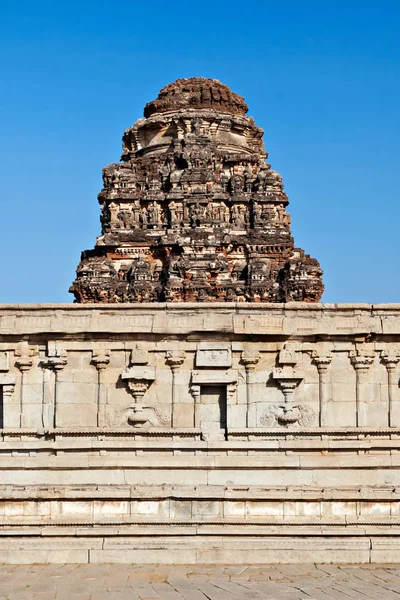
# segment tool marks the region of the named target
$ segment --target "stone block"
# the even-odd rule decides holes
[[[231,367],[232,361],[231,344],[227,343],[200,342],[196,354],[196,367],[218,368],[221,367],[227,368]]]
[[[357,502],[340,502],[336,501],[331,503],[326,502],[322,503],[322,515],[324,516],[330,514],[333,516],[340,516],[338,517],[350,516],[354,517],[357,516]]]
[[[76,403],[61,403],[57,404],[56,413],[56,419],[57,427],[95,427],[97,424],[97,405],[93,402],[90,404],[85,404],[81,401],[79,404],[79,411],[75,410]]]
[[[259,501],[246,501],[246,515],[250,516],[265,517],[272,517],[281,516],[283,517],[284,513],[283,502]]]
[[[189,549],[185,548],[171,548],[167,546],[164,548],[145,549],[141,548],[126,548],[114,549],[94,550],[90,552],[90,562],[104,564],[110,563],[129,564],[196,564],[196,548]]]
[[[243,404],[239,405],[229,405],[227,414],[228,428],[244,428],[246,427],[247,406]]]
[[[193,426],[194,420],[194,407],[187,403],[183,404],[178,403],[174,407],[174,422],[176,427],[181,428],[189,428]],[[193,397],[192,399],[192,405],[193,403]]]
[[[0,550],[0,563],[5,564],[45,564],[54,563],[58,564],[73,563],[80,564],[89,562],[89,550],[84,547],[80,549],[66,550],[58,549],[54,550],[52,549],[6,550]]]
[[[145,516],[169,517],[169,500],[162,501],[158,500],[151,501],[147,500],[131,501],[131,512],[132,516],[136,515]]]
[[[237,370],[230,369],[226,371],[216,371],[208,369],[203,371],[192,371],[192,380],[193,384],[225,384],[236,383],[238,378]]]
[[[190,519],[192,516],[192,503],[189,499],[182,501],[176,500],[170,503],[170,517],[174,519]]]
[[[130,506],[128,501],[114,501],[109,500],[105,501],[94,501],[93,506],[93,518],[98,519],[108,517],[122,516],[127,517],[130,515]]]
[[[373,563],[399,563],[400,547],[400,542],[397,538],[375,537],[375,536],[371,538],[371,544],[370,561]]]

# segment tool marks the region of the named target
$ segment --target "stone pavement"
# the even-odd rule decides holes
[[[47,564],[43,565],[0,565],[0,600],[162,600],[322,600],[341,599],[345,600],[400,599],[400,565],[309,565],[221,566],[195,566],[91,564]]]

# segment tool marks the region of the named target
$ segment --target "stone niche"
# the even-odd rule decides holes
[[[92,561],[253,563],[269,561],[396,562],[400,554],[400,472],[397,457],[400,441],[400,306],[220,303],[198,304],[156,304],[128,305],[0,306],[0,506],[0,557],[2,562]]]

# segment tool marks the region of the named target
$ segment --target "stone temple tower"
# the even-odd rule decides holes
[[[145,105],[144,117],[124,132],[122,162],[103,168],[104,187],[98,196],[101,207],[102,232],[94,249],[83,252],[76,279],[71,288],[77,302],[200,302],[225,301],[258,302],[319,301],[323,291],[320,264],[295,246],[290,230],[290,217],[286,210],[288,199],[283,190],[282,178],[266,161],[267,156],[262,139],[264,133],[246,113],[248,109],[244,99],[215,79],[192,78],[178,80],[162,88],[157,99]]]

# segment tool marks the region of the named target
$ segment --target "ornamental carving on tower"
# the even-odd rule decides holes
[[[246,113],[248,109],[243,99],[217,80],[201,78],[179,79],[161,90],[157,99],[145,105],[144,116],[124,133],[121,163],[109,165],[103,169],[104,186],[99,195],[102,231],[94,249],[83,252],[76,279],[71,288],[77,302],[195,302],[228,301],[259,302],[319,301],[323,293],[322,272],[318,261],[294,246],[290,230],[290,217],[286,210],[288,199],[283,190],[282,179],[266,160],[268,156],[262,140],[263,132]]]

